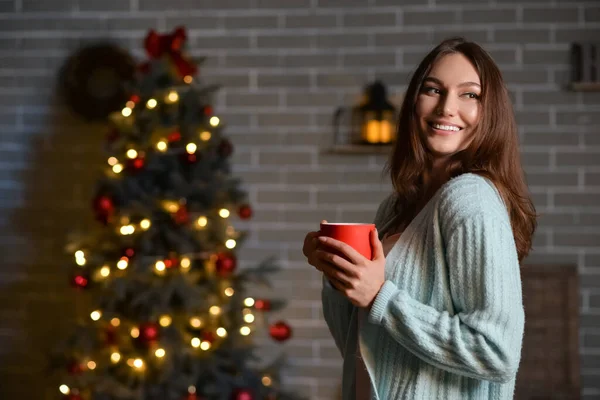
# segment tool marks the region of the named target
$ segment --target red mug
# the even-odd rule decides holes
[[[368,223],[320,223],[320,232],[322,236],[330,237],[343,242],[349,245],[356,250],[366,258],[372,260],[373,255],[372,252],[370,236],[370,232],[375,229],[375,225]]]

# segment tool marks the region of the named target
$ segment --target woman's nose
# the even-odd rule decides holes
[[[440,97],[440,99],[437,110],[437,114],[441,116],[455,116],[457,112],[457,102],[452,95],[447,94],[444,96]]]

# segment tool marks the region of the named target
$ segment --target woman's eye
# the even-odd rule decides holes
[[[424,93],[433,94],[439,94],[440,92],[440,90],[436,88],[432,87],[424,87],[423,90]]]
[[[471,99],[479,99],[479,95],[478,95],[475,93],[465,93],[466,96]]]

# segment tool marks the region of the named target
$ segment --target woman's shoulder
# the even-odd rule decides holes
[[[492,181],[480,175],[472,173],[466,173],[453,178],[444,185],[440,190],[440,194],[438,206],[440,214],[444,220],[450,220],[455,221],[481,214],[497,216],[504,220],[508,220],[508,213],[501,196],[498,190]]]

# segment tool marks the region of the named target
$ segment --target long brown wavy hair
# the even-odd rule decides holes
[[[385,170],[390,175],[392,183],[397,194],[397,209],[400,214],[400,224],[406,224],[414,217],[419,204],[427,194],[426,180],[427,172],[431,170],[433,159],[425,144],[416,118],[415,107],[422,84],[434,64],[445,55],[459,53],[468,58],[477,71],[481,81],[481,98],[480,119],[474,130],[472,140],[467,148],[451,156],[446,168],[447,177],[451,178],[466,173],[475,173],[490,179],[499,191],[507,207],[520,263],[531,250],[532,237],[536,227],[536,212],[530,197],[520,160],[517,127],[511,102],[499,68],[488,53],[478,45],[461,38],[452,38],[444,41],[432,50],[422,61],[414,73],[407,89],[403,103],[400,109],[397,138]]]

